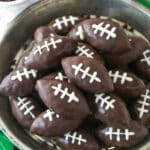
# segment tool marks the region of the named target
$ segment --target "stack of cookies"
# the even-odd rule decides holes
[[[98,16],[74,16],[70,15],[57,18],[51,21],[48,25],[37,28],[34,34],[34,43],[33,47],[23,52],[16,64],[14,69],[4,78],[0,85],[0,93],[5,96],[9,97],[11,110],[13,115],[21,126],[29,131],[33,134],[45,137],[54,138],[56,146],[63,150],[87,150],[114,149],[125,148],[133,146],[144,140],[148,135],[148,127],[150,123],[150,46],[148,41],[139,34],[134,34],[134,29],[111,18]]]

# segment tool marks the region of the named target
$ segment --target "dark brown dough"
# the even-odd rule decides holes
[[[78,56],[74,57],[67,57],[62,60],[62,65],[66,75],[67,75],[70,80],[74,82],[77,86],[88,92],[93,92],[91,93],[100,92],[109,92],[113,90],[113,84],[110,78],[106,69],[103,64],[96,60],[88,58],[81,56]]]
[[[102,93],[95,93],[94,96],[93,100],[94,106],[93,111],[95,115],[95,118],[100,120],[101,121],[105,124],[107,125],[111,125],[115,127],[117,126],[118,127],[128,125],[130,123],[131,119],[130,115],[127,109],[125,104],[121,98],[116,95],[112,93],[108,94]]]
[[[113,81],[115,89],[115,92],[119,95],[126,98],[130,98],[139,96],[144,90],[145,89],[145,85],[143,81],[134,74],[125,70],[118,69],[114,69],[109,71],[109,75]]]
[[[100,146],[99,146],[98,142],[95,137],[86,131],[84,130],[76,130],[78,131],[69,132],[65,134],[64,135],[64,136],[56,138],[56,143],[61,149],[66,150],[100,150]]]
[[[129,126],[125,126],[121,128],[120,128],[109,126],[101,128],[100,127],[97,131],[97,135],[99,139],[103,141],[106,145],[115,146],[123,148],[125,148],[133,146],[142,141],[143,141],[148,134],[148,132],[147,128],[140,124],[134,121],[133,120]]]
[[[129,51],[132,48],[127,36],[123,29],[115,22],[109,19],[102,19],[98,18],[96,19],[91,19],[83,21],[82,24],[83,27],[85,32],[85,37],[88,42],[94,47],[101,52],[105,52],[113,54],[116,53],[120,53]]]
[[[150,47],[144,51],[140,59],[139,59],[133,63],[132,64],[132,69],[136,71],[134,72],[138,73],[136,74],[143,78],[148,80],[149,82],[150,80]]]
[[[138,59],[142,54],[149,46],[147,42],[148,41],[146,41],[142,38],[138,36],[130,36],[128,37],[130,42],[132,46],[132,50],[130,50],[127,52],[126,52],[119,54],[108,54],[104,55],[105,60],[108,65],[111,66],[120,66],[125,65],[134,61]]]
[[[24,63],[27,67],[36,69],[40,70],[44,70],[53,68],[59,65],[61,58],[65,57],[66,56],[71,55],[76,48],[77,46],[76,42],[75,42],[71,39],[67,37],[58,36],[56,35],[52,35],[54,36],[49,37],[43,41],[36,45],[35,46],[29,54],[28,58],[26,59]]]
[[[53,20],[49,23],[49,28],[54,31],[58,34],[60,35],[64,35],[68,33],[73,26],[74,26],[83,19],[83,18],[79,16],[75,16],[69,15],[71,16],[64,16],[57,18]]]
[[[0,92],[2,95],[9,96],[24,96],[28,94],[32,93],[32,92],[34,88],[35,81],[37,77],[37,71],[33,69],[21,68],[19,69],[17,69],[8,74],[3,80],[0,85]]]
[[[45,38],[48,38],[51,34],[55,34],[56,33],[52,30],[47,27],[49,26],[41,26],[39,27],[35,30],[34,37],[35,42],[38,43],[42,42]]]
[[[81,119],[77,119],[71,118],[70,119],[66,118],[58,113],[52,109],[47,109],[47,110],[40,114],[33,123],[30,129],[31,132],[38,135],[45,136],[53,137],[58,136],[65,134],[65,133],[76,129],[80,125],[82,121]]]
[[[17,120],[24,128],[29,129],[30,129],[31,126],[33,122],[40,113],[42,113],[43,109],[41,108],[40,104],[38,104],[37,100],[33,99],[35,98],[29,97],[10,97],[10,100],[11,110],[14,116]]]
[[[146,88],[144,92],[142,93],[141,94],[136,100],[132,100],[134,101],[130,104],[130,106],[132,118],[140,122],[145,125],[149,126],[150,124],[150,83],[146,85]]]
[[[79,89],[78,89],[71,83],[69,83],[65,81],[53,80],[49,80],[49,76],[48,76],[41,79],[37,80],[36,85],[36,90],[37,90],[40,97],[46,106],[50,108],[54,108],[57,112],[64,116],[66,116],[70,118],[85,119],[90,112],[90,111],[85,98],[83,94],[81,93]]]

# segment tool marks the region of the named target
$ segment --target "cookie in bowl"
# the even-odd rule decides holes
[[[150,117],[149,112],[150,101],[149,100],[148,55],[149,43],[140,34],[136,35],[128,35],[123,26],[117,21],[112,18],[98,16],[94,17],[81,15],[77,16],[70,15],[59,17],[54,19],[48,24],[37,27],[32,40],[33,46],[22,52],[14,66],[12,71],[3,79],[0,85],[0,94],[9,97],[12,114],[25,131],[33,137],[37,136],[45,139],[45,141],[51,138],[56,149],[67,150],[98,150],[104,148],[107,150],[111,149],[120,149],[133,147],[144,140],[149,134],[148,129]]]

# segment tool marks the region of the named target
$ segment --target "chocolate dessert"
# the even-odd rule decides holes
[[[142,142],[149,134],[148,128],[150,125],[150,45],[148,40],[141,35],[134,34],[134,29],[126,24],[122,25],[116,19],[99,16],[75,16],[71,15],[57,18],[51,21],[46,25],[41,26],[36,29],[33,37],[34,45],[23,52],[17,60],[12,70],[2,81],[0,85],[0,95],[8,96],[10,103],[10,108],[17,122],[30,134],[48,139],[53,139],[54,149],[69,150],[104,150],[128,148]],[[130,34],[127,33],[127,29]]]

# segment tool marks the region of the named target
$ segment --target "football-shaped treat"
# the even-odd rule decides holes
[[[81,124],[82,120],[81,119],[77,119],[69,118],[71,119],[66,118],[52,109],[47,109],[47,110],[40,114],[34,121],[30,129],[31,132],[38,135],[45,136],[60,136],[66,133],[67,132],[71,131],[75,129]]]
[[[144,77],[142,78],[146,79],[150,81],[150,47],[144,51],[140,59],[139,59],[132,64],[133,65],[133,69],[135,69],[135,70],[139,76]]]
[[[130,36],[128,37],[130,42],[132,46],[132,50],[130,50],[130,51],[119,54],[108,54],[104,55],[105,60],[108,65],[111,66],[116,66],[125,65],[136,60],[142,55],[143,51],[144,51],[148,48],[148,44],[147,41],[146,41],[142,38],[138,36]]]
[[[72,38],[73,39],[78,42],[81,41],[85,41],[85,32],[81,23],[80,23],[76,25],[75,25],[68,34],[68,36]]]
[[[82,42],[78,43],[78,46],[76,50],[75,51],[75,55],[80,56],[84,56],[88,58],[95,59],[96,59],[102,63],[104,64],[104,61],[101,55],[96,52],[90,45],[86,43],[80,43]]]
[[[88,92],[109,92],[113,90],[113,84],[110,78],[106,69],[103,64],[96,60],[81,56],[82,57],[77,56],[75,57],[68,57],[63,59],[62,61],[62,65],[65,72],[65,73],[68,77],[72,81],[79,87]]]
[[[131,50],[131,45],[129,41],[127,36],[124,31],[119,25],[119,24],[109,19],[102,19],[99,18],[95,19],[91,19],[83,21],[82,24],[83,27],[85,32],[85,37],[88,42],[94,47],[100,51],[104,51],[110,53],[120,53]]]
[[[34,88],[34,86],[35,80],[37,76],[37,71],[33,69],[21,68],[19,69],[17,69],[13,71],[4,78],[0,85],[0,93],[6,96],[24,96],[32,92]]]
[[[120,126],[124,126],[129,124],[131,120],[129,113],[124,103],[121,98],[120,98],[114,94],[96,93],[98,94],[94,94],[94,109],[93,109],[95,116],[95,118],[101,120],[104,124],[109,125],[120,127]]]
[[[49,28],[56,32],[57,34],[64,35],[68,33],[72,27],[76,25],[76,24],[82,20],[82,18],[78,16],[74,16],[70,15],[71,16],[64,16],[57,18],[49,23]]]
[[[112,79],[113,83],[114,83],[115,91],[118,95],[129,98],[133,97],[137,97],[138,96],[144,91],[145,87],[144,82],[142,80],[132,73],[124,70],[114,69],[109,71],[109,75]]]
[[[34,98],[30,97],[22,97],[24,98],[18,97],[10,97],[10,101],[11,109],[12,113],[17,120],[24,128],[29,129],[30,129],[31,126],[33,122],[36,118],[43,110]]]
[[[100,146],[99,146],[98,142],[95,137],[86,131],[82,130],[79,130],[75,131],[69,132],[65,134],[63,135],[65,136],[59,137],[56,139],[56,144],[63,150],[100,150]]]
[[[39,95],[47,107],[52,108],[54,108],[59,113],[64,116],[70,117],[73,118],[80,118],[84,119],[90,112],[90,111],[85,98],[83,94],[71,83],[69,83],[65,81],[53,80],[49,80],[49,78],[48,77],[44,77],[44,78],[37,80],[36,85],[36,90],[37,90]]]
[[[150,84],[147,84],[146,87],[145,91],[135,100],[134,100],[132,105],[131,106],[132,118],[137,120],[141,122],[142,124],[146,125],[150,125]]]
[[[36,69],[40,70],[44,70],[55,67],[60,63],[61,58],[62,58],[65,56],[71,55],[76,48],[77,46],[76,42],[71,39],[67,37],[64,37],[55,35],[51,35],[51,36],[47,38],[43,41],[39,43],[33,48],[28,57],[25,61],[24,63],[27,67]]]
[[[105,127],[101,127],[97,130],[97,134],[98,138],[104,142],[107,145],[115,146],[124,148],[127,147],[133,146],[142,141],[148,135],[148,131],[146,127],[145,127],[139,123],[134,121],[132,121],[129,126],[125,126],[121,128],[114,127],[110,126]]]
[[[46,38],[50,36],[50,34],[55,34],[53,30],[52,32],[52,30],[47,27],[49,26],[41,26],[39,27],[35,30],[34,37],[35,42],[37,43],[41,42]]]

